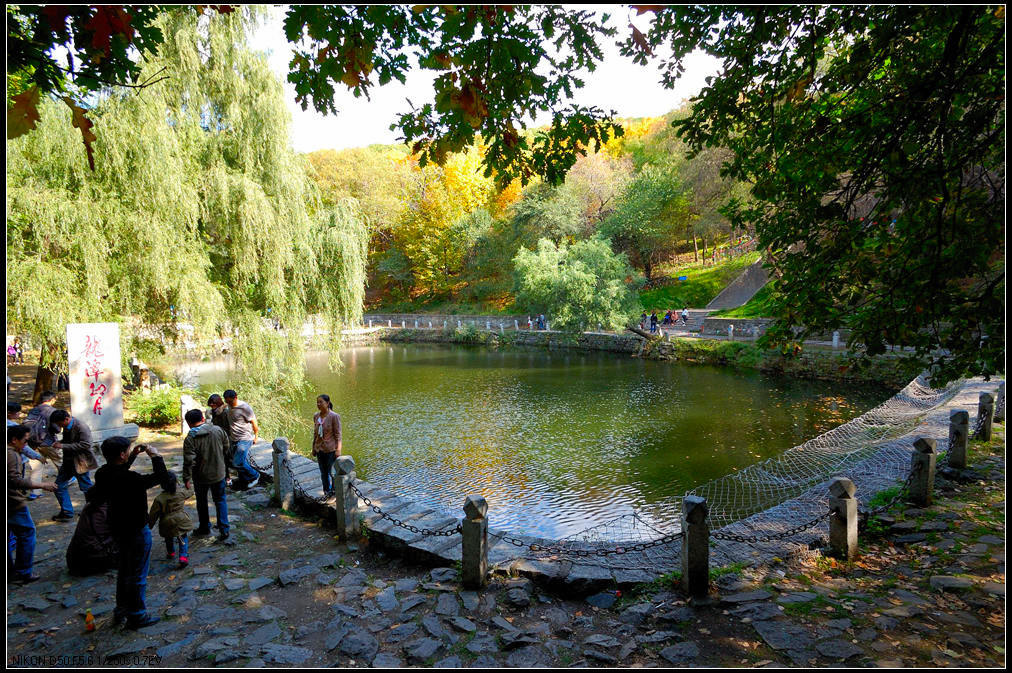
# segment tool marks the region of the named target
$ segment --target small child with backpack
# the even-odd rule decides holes
[[[165,539],[168,561],[176,560],[176,547],[178,544],[179,554],[178,559],[181,568],[188,566],[188,535],[193,529],[192,521],[184,509],[184,502],[194,494],[192,490],[179,486],[175,473],[170,471],[162,485],[163,491],[155,499],[150,509],[148,520],[149,527],[154,527],[155,521],[159,522],[159,534]]]

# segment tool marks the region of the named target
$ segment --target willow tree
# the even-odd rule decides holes
[[[116,320],[173,333],[179,317],[192,325],[197,338],[232,333],[245,398],[280,409],[278,402],[294,399],[305,379],[301,326],[309,313],[322,313],[334,336],[342,325],[360,318],[368,231],[353,199],[324,210],[304,164],[290,147],[288,115],[281,86],[263,57],[244,45],[257,11],[246,9],[225,15],[199,17],[191,10],[176,10],[159,18],[165,41],[156,55],[143,62],[142,73],[167,72],[170,78],[138,94],[104,93],[90,113],[100,128],[95,171],[90,171],[63,109],[50,102],[37,130],[8,145],[8,319],[15,328],[44,344],[43,370],[54,368],[66,322]],[[268,316],[289,330],[266,329]],[[279,426],[265,417],[265,431]],[[40,375],[36,395],[47,381]]]

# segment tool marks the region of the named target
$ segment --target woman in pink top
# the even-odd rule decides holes
[[[328,495],[333,495],[333,486],[331,480],[331,471],[342,449],[342,437],[340,416],[333,409],[329,396],[321,393],[317,398],[318,413],[314,414],[314,429],[312,451],[313,456],[317,457],[324,493]]]

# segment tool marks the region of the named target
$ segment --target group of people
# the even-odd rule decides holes
[[[657,311],[653,310],[649,317],[644,310],[640,317],[640,329],[646,329],[649,322],[649,333],[657,333],[659,326],[670,325],[676,325],[680,318],[683,325],[688,325],[688,307],[684,307],[680,313],[675,310],[668,310],[662,319],[658,318]]]
[[[24,352],[23,345],[20,338],[15,338],[13,342],[7,346],[7,359],[8,365],[23,364],[24,360]]]
[[[535,329],[542,330],[547,330],[547,321],[543,313],[533,317],[529,315],[527,321],[528,329],[531,330]]]
[[[124,437],[105,438],[100,449],[106,464],[99,468],[93,449],[92,433],[86,423],[53,406],[57,395],[48,391],[20,423],[20,405],[8,402],[8,568],[12,580],[22,584],[40,579],[32,572],[36,530],[28,506],[36,489],[55,493],[60,509],[52,520],[65,523],[75,519],[68,486],[76,480],[87,501],[67,550],[68,568],[72,574],[87,575],[118,567],[115,621],[136,629],[156,623],[159,618],[146,614],[145,596],[152,541],[151,532],[156,523],[166,546],[168,560],[187,566],[189,536],[211,535],[207,494],[214,501],[219,542],[232,545],[225,488],[245,489],[257,485],[260,475],[250,464],[249,453],[260,432],[252,407],[239,399],[235,390],[227,390],[221,395],[210,396],[207,410],[193,409],[184,414],[189,430],[184,439],[182,478],[167,469],[163,459],[155,447],[139,444],[131,449],[132,441]],[[340,420],[325,394],[317,400],[313,453],[320,458],[321,473],[329,472],[341,450]],[[55,482],[33,480],[30,467],[61,460]],[[130,469],[142,451],[151,459],[152,474],[141,474]],[[195,530],[184,505],[195,494],[199,521]],[[161,491],[148,508],[147,490],[160,485]],[[229,480],[229,464],[239,472],[235,480]],[[329,478],[323,485],[329,490]]]

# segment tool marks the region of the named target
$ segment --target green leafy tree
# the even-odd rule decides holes
[[[555,242],[570,241],[584,231],[582,205],[573,190],[557,187],[542,183],[525,189],[522,198],[512,207],[512,223],[514,238],[518,246],[533,247],[540,238],[547,238]]]
[[[726,172],[733,178],[751,183],[754,202],[730,210],[734,223],[754,226],[779,281],[777,305],[783,317],[769,334],[776,343],[793,341],[792,326],[802,326],[802,336],[840,327],[850,329],[852,345],[863,344],[868,354],[882,353],[888,343],[912,346],[911,358],[933,368],[938,380],[1004,371],[1004,192],[1005,8],[993,6],[874,6],[766,8],[684,7],[658,10],[645,42],[651,49],[669,45],[674,58],[661,64],[662,80],[670,85],[680,76],[679,60],[698,47],[723,60],[723,73],[702,92],[689,117],[675,124],[693,148],[722,144],[734,153]],[[642,45],[627,40],[624,52],[643,60]]]
[[[670,255],[679,237],[686,229],[688,222],[688,198],[679,181],[673,165],[656,165],[648,164],[627,186],[615,210],[601,225],[599,230],[602,235],[609,237],[618,249],[628,252],[634,262],[643,267],[647,282],[652,278],[654,268],[657,263]]]
[[[155,327],[172,336],[178,319],[192,324],[198,338],[232,332],[246,399],[280,412],[280,403],[301,393],[304,365],[301,325],[309,313],[321,313],[332,328],[358,319],[361,313],[367,228],[356,203],[346,200],[324,211],[304,164],[289,148],[289,119],[280,82],[271,73],[265,58],[244,46],[256,13],[246,11],[214,16],[203,26],[192,12],[165,13],[159,20],[159,29],[171,38],[141,64],[140,76],[170,68],[175,76],[139,96],[111,93],[96,102],[93,113],[104,124],[95,172],[89,171],[74,141],[69,109],[45,99],[39,129],[7,145],[8,324],[44,347],[37,392],[45,389],[58,362],[66,322],[122,321],[127,339]],[[263,328],[267,315],[279,319],[287,329],[280,332]],[[264,413],[265,431],[279,428],[281,416]]]
[[[622,330],[640,310],[636,275],[624,255],[613,253],[608,240],[593,238],[568,246],[564,243],[557,245],[549,239],[541,239],[534,251],[521,247],[514,260],[516,305],[523,310],[546,314],[553,328],[570,331],[578,331],[601,324],[605,329]]]

